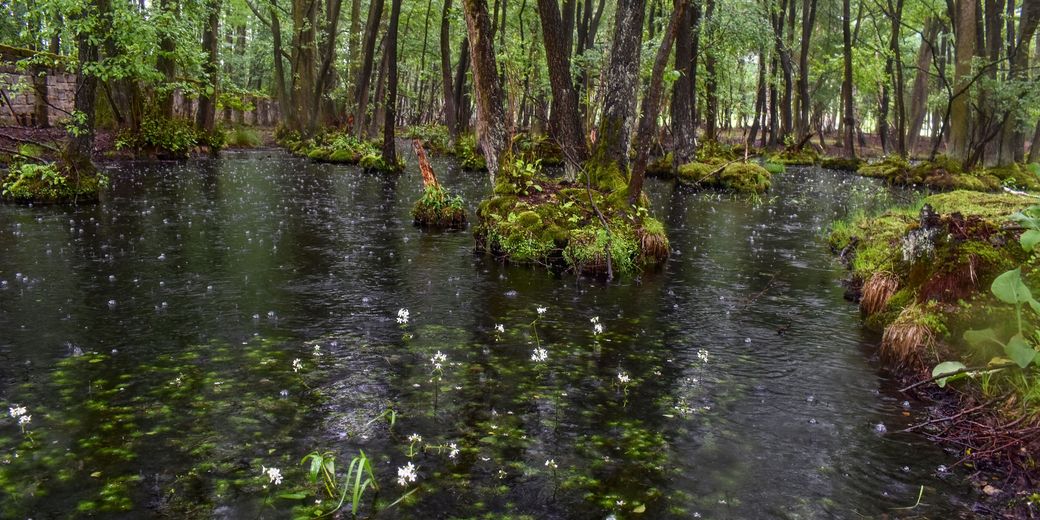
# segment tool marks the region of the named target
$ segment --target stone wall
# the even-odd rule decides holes
[[[74,104],[75,86],[75,75],[63,73],[50,73],[46,74],[49,122],[36,121],[35,112],[36,97],[37,93],[33,86],[33,76],[29,73],[4,65],[0,70],[0,126],[44,126],[56,124],[58,120],[72,112]]]
[[[74,110],[75,74],[48,72],[46,76],[47,86],[48,122],[37,121],[35,109],[37,93],[33,86],[33,78],[30,73],[8,66],[0,66],[0,126],[42,126],[55,125]],[[273,126],[279,119],[279,111],[276,103],[268,99],[258,98],[251,101],[254,109],[246,112],[233,110],[217,110],[217,120],[232,124],[243,124],[257,126]],[[174,99],[174,111],[176,116],[194,120],[198,101],[184,96],[178,90]]]

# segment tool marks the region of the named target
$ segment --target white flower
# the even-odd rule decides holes
[[[318,356],[322,354],[320,345],[314,345],[313,350],[313,355]]]
[[[699,349],[697,353],[697,356],[700,361],[704,363],[707,363],[709,358],[708,357],[708,351],[704,349]]]
[[[409,320],[410,313],[407,309],[401,308],[397,314],[397,323],[402,324],[407,324]]]
[[[14,407],[9,407],[9,413],[10,417],[15,418],[19,418],[27,413],[27,408],[17,405],[12,406]]]
[[[596,324],[600,322],[598,315],[597,317],[590,318],[590,322],[594,324]]]
[[[620,384],[628,384],[630,381],[630,376],[624,372],[623,371],[619,371],[617,375]]]
[[[398,468],[397,471],[398,476],[397,481],[400,486],[407,486],[408,482],[415,482],[417,478],[416,467],[410,462],[403,466]]]
[[[616,503],[617,507],[622,507],[625,505],[625,501],[623,500],[617,500]]]
[[[550,468],[553,469],[557,469],[558,466],[554,459],[549,459],[545,461],[545,466]]]
[[[455,459],[460,451],[457,446],[456,443],[450,443],[448,446],[450,450],[448,455],[449,459]]]
[[[539,348],[534,349],[533,354],[532,352],[531,360],[535,362],[546,362],[548,355],[547,350],[539,347]]]
[[[20,426],[24,426],[30,422],[31,422],[31,415],[23,415],[18,418],[18,423]]]
[[[430,360],[435,370],[440,370],[443,368],[443,364],[447,362],[447,356],[438,350],[434,356]]]
[[[303,367],[302,360],[299,358],[295,358],[292,363],[293,371],[295,372],[299,372]]]
[[[505,329],[503,324],[496,324],[494,328],[495,331],[499,333],[504,333]]]
[[[547,308],[545,307],[540,307],[540,306],[536,308],[537,313],[540,315],[544,314],[547,310]]]
[[[281,484],[283,478],[280,469],[273,467],[269,468],[262,466],[262,475],[264,475],[268,478],[270,483],[277,485]]]
[[[594,335],[598,335],[602,333],[603,333],[604,329],[603,325],[599,323],[594,323],[593,328]]]
[[[408,440],[412,443],[417,443],[422,442],[422,438],[419,434],[415,433],[412,433],[408,438]]]

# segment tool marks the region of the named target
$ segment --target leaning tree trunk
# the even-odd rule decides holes
[[[486,0],[464,0],[464,8],[469,42],[474,89],[477,105],[477,133],[490,176],[493,184],[499,171],[500,163],[506,150],[506,135],[503,106],[503,92],[498,76],[493,46],[493,35],[487,9]]]
[[[392,0],[386,47],[385,52],[388,57],[387,61],[388,65],[387,79],[388,85],[385,106],[385,112],[382,153],[384,163],[394,168],[397,164],[394,133],[396,122],[396,114],[398,79],[397,51],[398,29],[401,6],[401,0]]]
[[[636,158],[628,186],[628,203],[635,207],[639,201],[645,177],[645,172],[649,156],[650,139],[656,124],[658,109],[660,105],[662,95],[664,70],[669,58],[672,43],[675,38],[681,21],[685,16],[685,9],[687,0],[678,0],[673,11],[667,32],[664,35],[657,52],[650,80],[649,89],[643,100],[642,112],[635,141]]]
[[[603,98],[600,122],[592,159],[597,167],[616,168],[623,177],[628,169],[628,152],[630,148],[631,130],[634,108],[634,100],[639,82],[640,56],[645,5],[644,0],[617,0],[614,37],[603,89]],[[609,185],[602,187],[610,189]]]
[[[565,160],[565,180],[569,182],[576,180],[578,171],[589,156],[584,137],[584,130],[579,112],[577,93],[573,84],[570,59],[571,41],[567,36],[570,32],[570,27],[565,25],[561,17],[556,0],[538,0],[538,10],[542,24],[542,30],[552,94],[552,109],[555,123],[551,127],[563,152]],[[570,4],[571,18],[573,18],[573,0],[568,0]]]

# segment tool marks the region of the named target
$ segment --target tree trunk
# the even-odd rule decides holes
[[[575,182],[577,173],[588,157],[588,149],[585,142],[585,134],[578,108],[578,99],[571,75],[570,48],[570,39],[563,36],[569,31],[561,17],[555,0],[538,0],[538,10],[542,25],[542,32],[552,94],[552,115],[550,129],[563,152],[565,161],[565,182]],[[568,0],[572,5],[573,12],[573,0]]]
[[[687,0],[678,0],[675,5],[667,31],[664,35],[657,52],[651,75],[648,92],[644,97],[641,115],[635,141],[636,159],[633,167],[628,186],[628,203],[635,207],[639,201],[645,177],[645,172],[649,157],[650,139],[657,120],[657,115],[661,100],[663,87],[663,76],[665,67],[668,63],[672,43],[675,38],[681,20],[686,18],[684,12]]]
[[[933,47],[940,25],[937,20],[930,18],[925,22],[925,28],[917,59],[915,77],[911,91],[908,130],[908,153],[913,154],[918,144],[923,123],[927,109],[929,74],[933,57]]]
[[[603,102],[593,158],[596,167],[609,168],[616,167],[622,178],[628,170],[628,152],[630,148],[631,130],[636,92],[639,84],[640,55],[645,7],[644,0],[617,0],[614,36],[603,88]],[[611,189],[609,180],[600,187]]]
[[[89,31],[80,29],[76,37],[78,55],[74,104],[74,113],[81,116],[73,119],[77,131],[71,132],[63,153],[63,158],[69,172],[74,175],[91,175],[96,171],[92,162],[95,134],[95,101],[97,93],[98,77],[85,66],[95,64],[100,61],[97,41]],[[100,19],[98,25],[103,28],[111,26],[109,0],[91,0],[93,12],[81,13],[80,16],[85,19],[92,17]]]
[[[706,0],[705,7],[705,17],[704,21],[707,25],[708,31],[703,32],[706,41],[704,46],[705,62],[705,87],[706,101],[705,124],[705,139],[709,141],[718,141],[717,125],[718,121],[718,90],[717,63],[714,38],[716,33],[715,24],[715,0]]]
[[[1035,2],[1025,2],[1022,6],[1022,14],[1018,32],[1019,38],[1015,46],[1009,50],[1010,67],[1008,74],[1008,85],[1022,95],[1015,96],[1004,120],[998,145],[999,149],[997,164],[1003,166],[1022,161],[1024,157],[1025,134],[1023,130],[1025,113],[1021,105],[1021,99],[1028,97],[1031,90],[1036,88],[1036,81],[1029,82],[1029,62],[1030,46],[1040,21],[1040,6]]]
[[[460,47],[460,56],[456,66],[456,73],[454,83],[454,103],[456,111],[456,121],[457,127],[456,134],[460,134],[468,129],[470,114],[470,109],[469,100],[467,96],[467,82],[466,73],[470,65],[470,48],[468,36],[465,36]]]
[[[851,27],[851,0],[843,0],[842,11],[843,53],[843,79],[841,95],[843,111],[842,122],[844,141],[844,147],[847,158],[856,159],[855,147],[855,131],[856,125],[854,113],[853,82],[852,42]]]
[[[382,153],[383,161],[395,168],[397,163],[395,140],[396,112],[397,99],[398,77],[397,51],[398,27],[402,0],[391,0],[391,9],[385,54],[387,56],[388,70],[387,79],[388,85],[385,106],[385,112]]]
[[[354,125],[353,132],[355,136],[361,138],[364,134],[369,91],[369,84],[373,65],[376,41],[382,16],[384,0],[372,0],[369,10],[363,42],[362,55],[362,60],[356,84],[355,98],[358,103],[354,115]]]
[[[951,0],[956,6],[956,13],[950,13],[956,24],[955,38],[956,38],[954,84],[953,95],[950,103],[949,130],[949,144],[948,155],[953,159],[964,163],[968,159],[971,128],[969,89],[972,81],[972,60],[975,54],[976,36],[976,5],[974,0]]]
[[[497,66],[493,46],[493,41],[487,9],[486,0],[464,0],[464,8],[471,53],[471,64],[477,107],[477,133],[493,185],[498,172],[500,163],[506,150],[506,135],[503,106],[503,95],[501,85],[498,80]]]
[[[327,98],[326,93],[332,91],[331,82],[333,78],[332,67],[335,59],[338,28],[342,4],[342,0],[327,0],[327,13],[324,30],[324,34],[321,51],[321,63],[315,78],[308,120],[308,128],[313,132],[319,121],[318,115],[321,108]]]
[[[811,102],[809,98],[809,57],[811,38],[814,27],[817,8],[817,0],[803,0],[802,7],[802,28],[799,64],[798,89],[798,116],[796,133],[801,141],[810,131],[810,123],[809,118]]]
[[[457,115],[454,100],[452,76],[450,58],[451,51],[450,44],[450,18],[451,0],[444,0],[440,29],[440,61],[442,81],[444,123],[448,129],[452,145],[456,142],[458,135],[458,126],[456,120]]]
[[[206,85],[213,90],[206,90],[199,98],[196,119],[196,127],[207,132],[212,132],[215,126],[216,106],[216,101],[219,84],[219,64],[217,55],[219,43],[218,37],[220,6],[219,0],[211,0],[208,4],[208,16],[203,35],[203,50],[207,56],[206,61],[203,66]]]
[[[891,24],[891,34],[889,48],[893,58],[894,66],[894,76],[892,76],[893,88],[895,99],[894,115],[895,121],[895,142],[896,152],[903,157],[907,156],[906,138],[905,84],[902,65],[900,40],[902,15],[904,0],[895,0],[895,5],[889,0],[888,5]]]
[[[276,4],[276,0],[270,0],[269,4],[269,8],[272,36],[272,42],[274,58],[274,87],[276,98],[279,104],[279,110],[282,120],[288,123],[285,112],[289,110],[289,103],[288,94],[286,87],[283,57],[284,51],[282,45],[280,22],[278,15],[279,10]]]
[[[694,87],[692,62],[693,56],[693,9],[686,7],[680,17],[675,39],[675,65],[680,75],[673,85],[671,108],[673,172],[680,166],[692,161],[696,153],[696,138],[693,120],[692,96]],[[677,9],[688,1],[685,0],[674,0],[674,8]]]

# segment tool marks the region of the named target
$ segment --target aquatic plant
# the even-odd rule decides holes
[[[461,197],[457,195],[451,195],[449,191],[439,185],[425,186],[422,196],[412,208],[413,223],[418,226],[453,229],[465,228],[467,219],[465,206]]]

